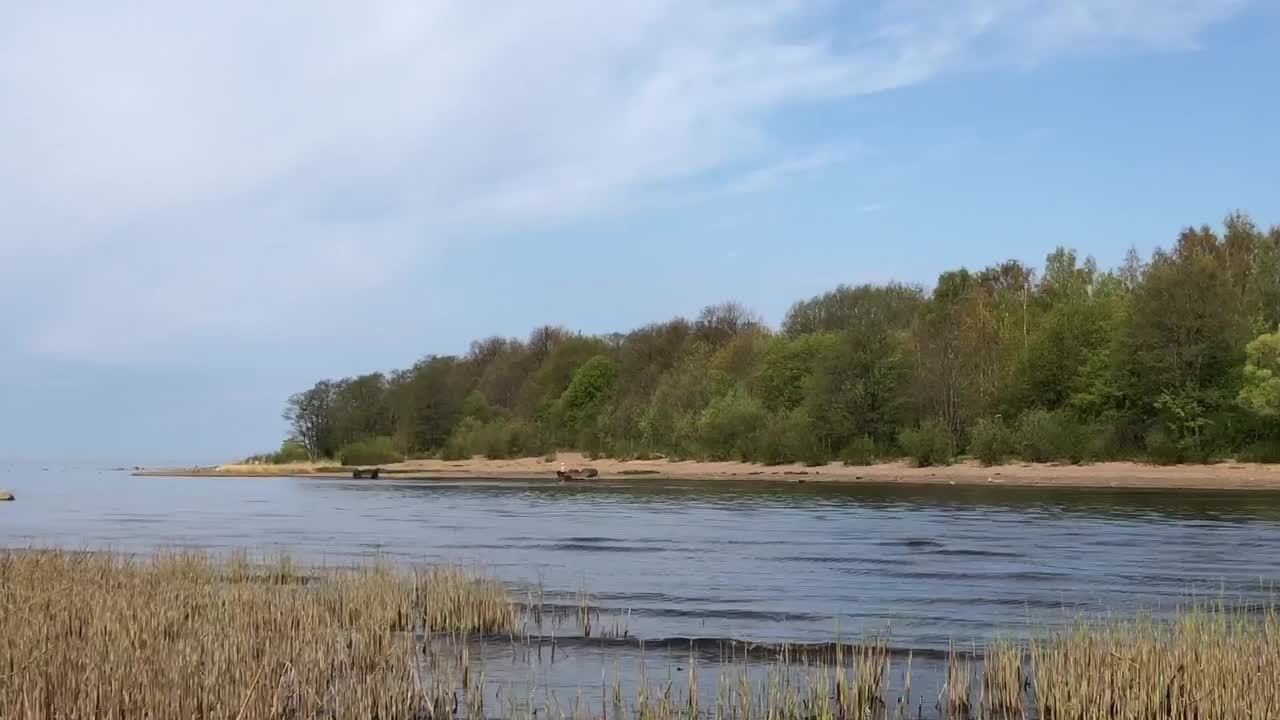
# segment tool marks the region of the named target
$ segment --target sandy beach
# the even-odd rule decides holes
[[[563,462],[567,468],[595,468],[599,477],[577,482],[679,480],[738,482],[951,484],[1068,487],[1185,489],[1280,490],[1280,465],[1226,462],[1210,465],[1159,466],[1132,462],[1109,462],[1079,465],[1016,463],[987,467],[966,460],[950,466],[917,468],[903,461],[864,466],[829,465],[817,467],[797,465],[766,466],[739,462],[699,462],[693,461],[588,459],[577,453],[559,453],[554,460],[531,458],[504,460],[471,459],[462,461],[414,460],[380,466],[382,476],[403,479],[452,479],[556,480],[556,471]],[[156,476],[240,477],[282,476],[350,477],[350,470],[341,470],[329,464],[301,463],[284,465],[238,464],[188,468],[147,468],[134,474]]]

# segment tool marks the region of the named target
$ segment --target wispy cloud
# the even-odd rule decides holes
[[[729,195],[763,191],[795,178],[820,172],[831,166],[845,161],[848,157],[848,152],[835,147],[823,147],[781,159],[763,166],[754,168],[734,178],[723,186],[722,192]]]
[[[1202,28],[1237,11],[1239,0],[888,0],[850,17],[840,3],[793,0],[646,0],[471,3],[376,0],[360,4],[232,1],[223,3],[7,3],[0,14],[0,258],[9,273],[0,301],[31,308],[0,327],[26,351],[89,358],[204,352],[207,345],[329,334],[334,314],[360,307],[362,292],[394,280],[407,268],[425,262],[461,232],[495,232],[623,209],[650,190],[752,167],[725,186],[730,193],[759,192],[843,160],[838,151],[789,147],[768,122],[778,111],[920,83],[973,63],[1032,62],[1078,49],[1120,45],[1191,46]]]

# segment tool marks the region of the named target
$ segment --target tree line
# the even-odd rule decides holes
[[[1108,270],[1064,247],[1050,253],[1039,271],[1014,259],[975,271],[963,268],[942,273],[931,290],[904,284],[842,286],[793,305],[777,330],[735,301],[707,307],[693,319],[677,318],[622,333],[589,336],[559,327],[539,327],[525,339],[493,337],[475,341],[464,356],[430,355],[407,369],[320,382],[288,399],[285,414],[292,437],[271,459],[330,458],[348,463],[387,462],[404,457],[537,456],[559,448],[621,458],[665,457],[786,463],[867,462],[906,455],[922,463],[944,463],[963,451],[993,463],[1015,456],[1033,460],[1145,459],[1160,462],[1203,462],[1225,457],[1280,461],[1280,226],[1262,232],[1245,214],[1228,215],[1222,229],[1187,227],[1170,249],[1157,249],[1145,260],[1131,249],[1121,266]]]

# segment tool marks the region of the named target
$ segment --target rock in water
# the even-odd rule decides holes
[[[0,490],[0,501],[12,501],[16,499],[13,494],[9,492]]]

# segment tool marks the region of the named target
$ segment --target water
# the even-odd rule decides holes
[[[479,483],[305,479],[134,478],[123,472],[81,467],[0,467],[0,487],[14,491],[18,501],[0,505],[0,546],[58,546],[144,552],[161,545],[290,552],[312,561],[341,565],[380,554],[402,562],[456,562],[479,565],[518,585],[542,584],[551,596],[569,598],[585,586],[606,615],[621,615],[629,635],[647,640],[701,638],[819,642],[889,629],[895,646],[923,651],[944,649],[952,639],[965,643],[1107,611],[1168,610],[1194,596],[1253,602],[1269,599],[1270,584],[1280,578],[1280,494],[1235,492],[1087,491],[948,486],[912,487],[683,483],[644,479],[630,484]]]

